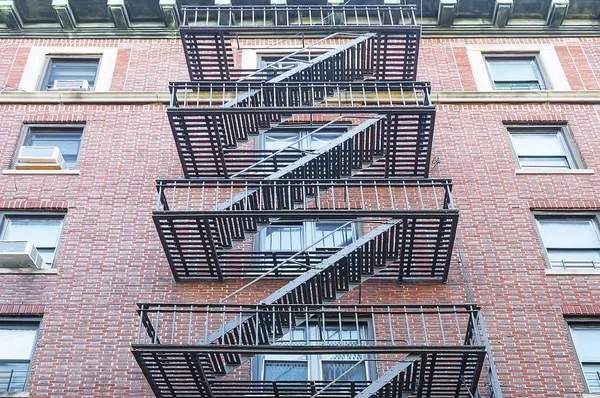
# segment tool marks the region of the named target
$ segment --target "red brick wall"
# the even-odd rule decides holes
[[[174,284],[151,218],[155,200],[154,179],[183,176],[163,105],[127,106],[0,105],[0,168],[9,169],[25,122],[86,122],[79,162],[80,175],[35,176],[0,175],[1,208],[68,209],[56,263],[57,275],[0,275],[0,314],[44,314],[30,386],[33,396],[151,397],[151,392],[129,350],[137,332],[135,302],[187,302],[216,301],[240,287],[244,282]],[[600,122],[597,107],[585,105],[439,105],[434,138],[434,153],[440,160],[431,177],[453,177],[455,199],[460,211],[458,246],[468,273],[462,275],[456,248],[448,284],[406,284],[372,281],[362,286],[362,303],[468,303],[465,279],[470,282],[476,304],[482,305],[505,397],[579,397],[584,390],[563,315],[598,315],[600,276],[545,275],[546,265],[530,209],[570,208],[599,209],[600,179],[597,175],[515,175],[515,162],[503,122],[566,121],[587,168],[600,171]],[[168,80],[188,79],[179,40],[1,40],[0,84],[17,87],[30,46],[112,46],[119,48],[112,90],[166,90]],[[464,45],[486,41],[467,39],[430,39],[422,41],[419,78],[431,80],[435,90],[475,90]],[[572,89],[599,89],[595,76],[600,69],[600,47],[597,39],[526,39],[518,42],[553,42]],[[231,302],[254,302],[268,295],[283,282],[263,282],[235,297]],[[359,291],[352,291],[342,301],[356,303]],[[494,39],[486,42],[509,43],[509,39]]]

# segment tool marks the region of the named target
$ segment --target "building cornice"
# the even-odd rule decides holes
[[[600,36],[600,8],[591,0],[480,0],[476,2],[464,0],[354,0],[353,4],[385,5],[390,4],[413,4],[418,23],[423,26],[423,37],[514,37]],[[130,8],[125,0],[107,0],[96,2],[92,8],[85,0],[29,0],[27,7],[20,6],[19,0],[0,0],[0,38],[165,38],[179,38],[178,26],[181,22],[180,9],[177,0],[137,0],[146,3],[146,7]],[[251,0],[214,0],[214,4],[221,6],[256,4]],[[340,0],[312,0],[311,5],[340,5]],[[286,5],[286,0],[271,0],[271,4]]]
[[[133,91],[121,92],[34,92],[6,91],[0,93],[0,105],[9,105],[13,104],[24,105],[49,104],[88,104],[111,105],[119,104],[126,105],[157,104],[168,104],[171,96],[167,91],[147,92],[137,92]],[[432,101],[436,104],[461,104],[514,103],[600,104],[600,90],[590,90],[588,91],[542,91],[482,92],[470,91],[460,92],[436,91],[431,94]]]

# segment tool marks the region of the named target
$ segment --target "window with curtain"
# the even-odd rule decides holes
[[[23,143],[24,146],[45,146],[58,147],[69,169],[74,169],[76,168],[82,137],[83,127],[54,127],[30,126],[28,130]]]
[[[562,128],[558,127],[554,128],[529,127],[525,128],[509,128],[511,142],[520,168],[543,168],[574,169],[578,168],[578,166],[567,138]]]
[[[566,269],[567,268],[585,268],[600,269],[600,231],[596,216],[574,216],[570,217],[560,216],[544,216],[536,216],[542,241],[552,268]]]
[[[97,75],[100,58],[62,58],[56,57],[49,60],[47,72],[41,88],[43,90],[47,90],[53,88],[55,84],[55,81],[63,81],[67,80],[74,81],[79,81],[86,80],[91,90],[93,90]]]
[[[62,227],[63,220],[63,216],[11,215],[6,215],[3,220],[0,240],[31,241],[42,257],[44,261],[43,268],[49,268],[53,265]]]
[[[0,393],[9,392],[21,392],[26,391],[27,381],[31,362],[37,338],[38,324],[34,322],[4,322],[0,321]]]
[[[590,393],[600,393],[600,323],[593,323],[587,324],[583,323],[571,323],[570,328],[574,346],[583,371],[585,380]]]
[[[535,56],[510,56],[506,57],[500,56],[489,56],[485,57],[493,85],[496,90],[543,90],[547,89],[542,74]]]

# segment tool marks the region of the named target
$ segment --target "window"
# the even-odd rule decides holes
[[[528,127],[524,128],[509,128],[510,139],[519,164],[520,168],[544,168],[567,169],[577,169],[578,165],[574,156],[570,148],[569,141],[564,130],[560,127],[552,127],[548,128],[540,127],[533,128]]]
[[[45,216],[23,215],[5,215],[2,221],[2,226],[0,236],[0,240],[31,241],[40,254],[44,262],[43,268],[50,268],[52,267],[61,232],[63,220],[63,216]]]
[[[49,59],[45,77],[44,78],[40,90],[44,91],[55,88],[62,88],[66,89],[79,87],[79,83],[85,80],[91,91],[94,88],[100,60],[99,58],[86,58],[64,57],[53,57]]]
[[[291,56],[281,61],[278,61],[287,55],[263,55],[259,57],[259,69],[264,69],[267,78],[272,78],[293,69],[309,60],[309,56],[300,54]],[[321,54],[317,54],[312,57],[313,58]]]
[[[571,334],[579,362],[583,371],[587,386],[590,393],[600,393],[600,324],[596,323],[572,323],[570,326]]]
[[[0,321],[0,393],[7,392],[25,392],[31,363],[36,344],[39,322],[35,321]]]
[[[363,354],[349,354],[337,353],[335,354],[307,355],[260,355],[257,360],[258,376],[260,380],[276,381],[289,381],[322,380],[332,381],[339,377],[344,381],[362,381],[371,379],[370,375],[375,371],[369,362],[359,362],[368,357]],[[309,345],[313,344],[326,345],[358,345],[369,340],[369,325],[362,321],[357,327],[356,323],[341,323],[336,319],[329,325],[319,325],[311,324],[307,327],[299,328],[293,330],[282,337],[277,344],[287,344],[294,345],[298,344]]]
[[[546,250],[549,261],[552,268],[566,269],[567,268],[591,268],[595,269],[600,268],[600,233],[598,227],[598,222],[596,216],[589,216],[582,216],[565,217],[555,216],[540,216],[536,217],[539,228],[542,241]]]
[[[75,169],[77,164],[77,160],[80,148],[83,130],[83,127],[47,126],[30,126],[27,130],[22,146],[45,146],[58,147],[64,160],[69,169]]]
[[[547,88],[535,56],[514,56],[510,57],[490,56],[486,56],[485,58],[490,76],[495,90],[546,90]]]
[[[288,147],[296,149],[313,151],[319,149],[340,136],[345,132],[345,129],[324,129],[312,134],[310,133],[319,127],[317,125],[303,130],[286,130],[271,132],[264,134],[264,140],[262,144],[262,149],[277,151]]]
[[[283,225],[274,224],[267,227],[261,231],[260,240],[260,249],[263,251],[289,251],[298,252],[310,247],[312,249],[348,246],[354,238],[353,224],[344,225],[348,223],[335,221],[333,222],[308,222],[295,224]]]

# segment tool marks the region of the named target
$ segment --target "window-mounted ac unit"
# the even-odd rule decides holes
[[[17,267],[22,268],[41,268],[44,262],[38,251],[31,241],[0,240],[0,268],[13,268]]]
[[[68,168],[59,148],[50,146],[22,146],[20,150],[15,168],[19,170],[64,170]]]
[[[47,89],[50,91],[90,91],[91,89],[87,80],[55,80],[52,88]]]

